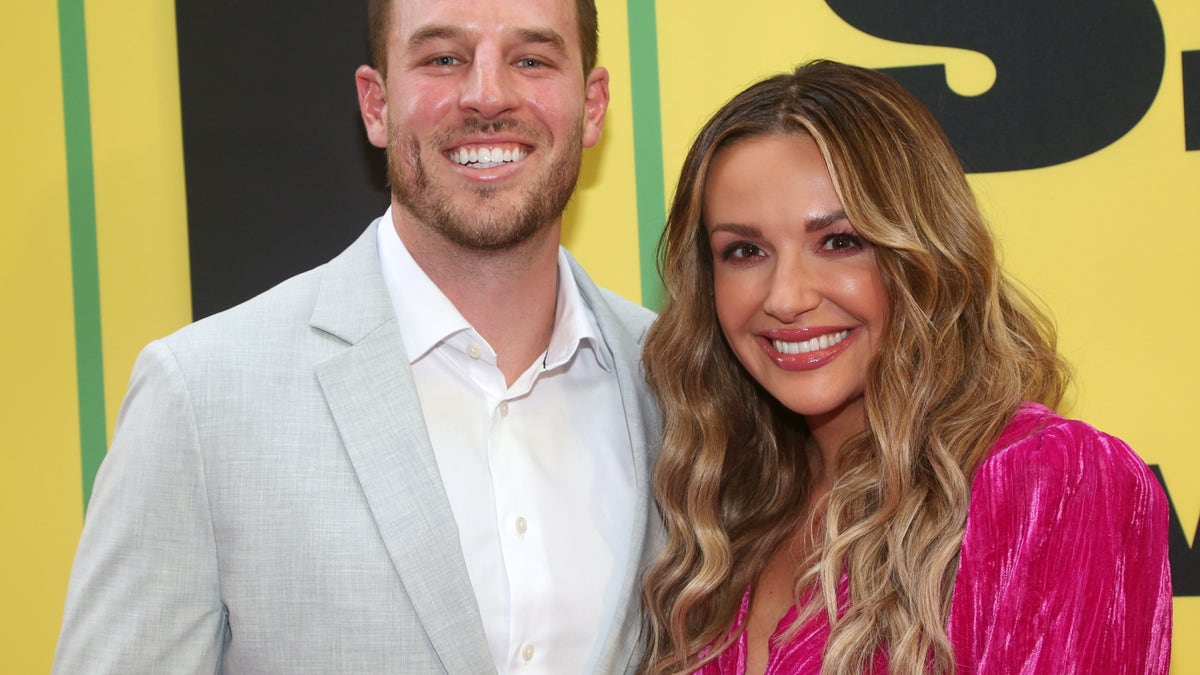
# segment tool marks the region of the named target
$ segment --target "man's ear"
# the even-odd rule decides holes
[[[609,76],[607,70],[602,67],[597,67],[588,75],[585,87],[585,114],[583,124],[583,134],[582,138],[584,147],[594,147],[599,141],[610,97],[609,90]]]
[[[383,76],[375,69],[366,65],[362,65],[355,72],[356,84],[360,111],[369,141],[375,146],[383,148],[387,146],[387,112],[386,87]]]

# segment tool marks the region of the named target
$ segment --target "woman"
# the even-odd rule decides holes
[[[644,586],[649,643],[644,673],[854,673],[1122,673],[1165,672],[1169,661],[1171,591],[1166,551],[1166,501],[1151,472],[1122,441],[1053,413],[1069,380],[1049,321],[1000,271],[992,240],[953,151],[930,113],[898,84],[878,72],[830,62],[815,62],[752,86],[725,105],[700,133],[685,161],[662,244],[666,307],[645,341],[647,375],[663,406],[667,426],[654,482],[670,538]]]

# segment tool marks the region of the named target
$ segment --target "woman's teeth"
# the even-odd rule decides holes
[[[827,348],[837,344],[849,336],[850,330],[844,330],[835,333],[827,334],[802,342],[787,342],[779,340],[772,340],[772,344],[777,351],[784,354],[801,354]]]

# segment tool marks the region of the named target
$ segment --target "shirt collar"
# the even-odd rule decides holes
[[[558,286],[555,321],[549,346],[547,350],[545,364],[547,368],[555,368],[568,363],[581,348],[592,353],[600,366],[608,372],[612,372],[613,364],[607,348],[600,335],[594,314],[589,306],[584,302],[564,249],[560,247],[557,255],[558,275]]]
[[[455,335],[465,331],[474,333],[474,329],[445,295],[430,279],[408,252],[393,225],[390,206],[378,222],[377,237],[382,273],[398,323],[401,327],[400,334],[411,365]],[[592,311],[583,300],[564,251],[560,246],[557,259],[558,283],[555,318],[550,342],[544,357],[544,368],[556,368],[569,362],[582,347],[591,352],[601,367],[611,373],[613,366],[610,355],[601,337]]]
[[[381,267],[385,282],[398,323],[401,327],[400,333],[411,364],[418,361],[436,346],[459,332],[468,331],[472,328],[445,295],[429,278],[412,257],[400,239],[393,224],[390,206],[379,222],[377,233]]]

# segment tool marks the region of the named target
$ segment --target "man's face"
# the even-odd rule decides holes
[[[598,67],[584,79],[574,0],[395,0],[388,42],[388,76],[386,82],[372,69],[364,66],[358,70],[359,98],[370,139],[375,145],[386,146],[394,201],[403,213],[460,245],[479,250],[510,248],[560,219],[578,177],[582,148],[597,144],[608,100],[607,73]]]

